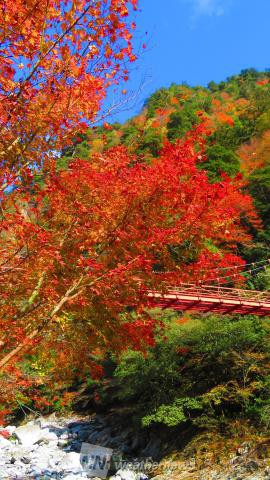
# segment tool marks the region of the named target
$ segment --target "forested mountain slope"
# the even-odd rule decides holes
[[[102,153],[113,146],[124,145],[129,153],[136,155],[137,160],[148,161],[157,156],[166,141],[174,143],[197,125],[204,123],[209,131],[205,146],[205,158],[198,157],[199,168],[206,169],[212,182],[218,181],[223,173],[232,177],[241,173],[247,182],[247,188],[255,200],[255,204],[263,222],[263,229],[257,231],[251,230],[255,240],[252,248],[240,248],[242,254],[249,262],[269,257],[270,221],[270,78],[270,71],[259,72],[254,69],[248,69],[219,83],[211,82],[206,87],[173,84],[168,88],[161,88],[148,98],[141,113],[122,124],[117,123],[107,124],[90,129],[86,135],[75,138],[73,144],[64,151],[60,163],[64,167],[72,157],[89,158],[95,152]]]

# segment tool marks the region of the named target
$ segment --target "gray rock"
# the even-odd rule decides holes
[[[158,438],[156,439],[152,439],[150,440],[145,448],[142,453],[143,453],[144,456],[149,457],[155,458],[159,456],[161,447],[161,442]]]
[[[132,441],[131,448],[132,451],[138,449],[140,445],[141,441],[140,443],[140,439],[138,435],[135,435]]]
[[[57,445],[62,448],[67,446],[68,444],[68,440],[63,439],[59,439]]]
[[[39,476],[42,475],[42,470],[41,468],[37,466],[33,466],[29,471],[29,472],[32,476],[29,478],[35,478],[35,476]]]
[[[27,464],[31,463],[31,459],[28,457],[22,457],[21,460],[22,463]]]
[[[97,443],[98,443],[98,439],[99,439],[100,432],[95,431],[93,432],[89,435],[88,440],[89,442],[94,444]]]
[[[259,464],[254,460],[249,460],[245,465],[246,470],[250,472],[253,472],[259,469]]]

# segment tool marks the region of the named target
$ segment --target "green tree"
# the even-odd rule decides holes
[[[147,153],[150,153],[153,157],[157,157],[162,147],[163,143],[163,139],[161,133],[156,129],[151,127],[146,130],[145,131],[143,136],[136,151],[139,155]]]
[[[170,141],[174,141],[178,138],[183,137],[185,133],[192,129],[193,125],[197,124],[199,119],[195,112],[188,107],[185,107],[184,109],[175,112],[171,114],[168,124],[167,123],[168,138]]]
[[[226,173],[228,175],[232,177],[238,173],[240,168],[239,159],[233,151],[226,148],[222,146],[217,144],[211,146],[206,149],[207,160],[201,164],[200,168],[207,171],[210,179],[214,182],[219,181],[222,173]]]
[[[249,191],[253,197],[255,202],[255,205],[261,216],[264,222],[265,227],[270,227],[270,165],[265,166],[265,167],[257,169],[250,175],[249,180]]]
[[[154,116],[155,116],[156,110],[160,108],[165,109],[163,108],[167,108],[170,104],[170,98],[173,96],[168,88],[160,88],[146,100],[145,105],[147,108],[147,117],[150,118]]]

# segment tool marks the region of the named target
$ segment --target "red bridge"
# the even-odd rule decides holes
[[[171,287],[164,293],[153,291],[148,291],[147,294],[151,306],[164,309],[169,308],[179,311],[186,311],[209,312],[225,314],[242,314],[240,315],[252,314],[260,316],[270,316],[270,292],[256,291],[222,287],[218,286],[210,286],[190,284],[182,284],[178,287]]]

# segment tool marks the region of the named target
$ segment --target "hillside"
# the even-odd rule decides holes
[[[269,258],[270,225],[270,115],[270,71],[259,72],[254,69],[248,69],[219,83],[210,82],[207,88],[173,84],[168,88],[161,88],[148,98],[141,113],[122,124],[116,123],[95,127],[74,140],[73,145],[64,150],[60,165],[65,166],[71,158],[90,159],[93,152],[102,153],[112,147],[122,145],[139,160],[146,162],[158,156],[163,144],[168,141],[174,143],[199,124],[204,123],[210,134],[206,137],[205,158],[199,159],[200,168],[207,170],[211,182],[218,182],[223,172],[231,177],[241,173],[247,182],[247,188],[253,197],[263,223],[263,229],[259,231],[251,230],[255,240],[252,248],[241,247],[241,253],[249,262]]]

